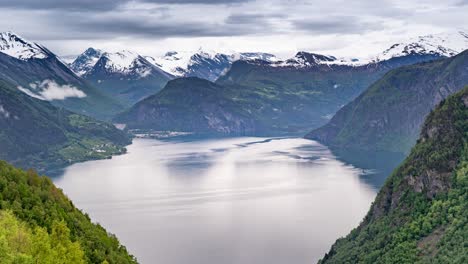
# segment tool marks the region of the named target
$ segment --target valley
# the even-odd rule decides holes
[[[0,32],[0,264],[94,263],[98,264],[271,263],[467,263],[467,226],[468,140],[468,33],[443,24],[431,27],[407,28],[388,22],[386,28],[377,30],[383,20],[341,22],[353,17],[347,14],[322,21],[289,18],[286,9],[304,5],[299,2],[260,16],[253,12],[234,14],[238,8],[251,5],[260,14],[266,10],[255,5],[264,0],[227,3],[146,1],[60,2],[53,0],[42,3],[0,3],[0,12],[11,9],[13,16],[6,15],[3,23],[29,18],[14,12],[19,11],[38,17],[34,27],[17,26],[34,42],[12,31]],[[295,29],[293,36],[265,43],[264,28],[275,27],[277,35]],[[183,25],[170,26],[176,8],[188,19]],[[394,20],[413,17],[393,5]],[[376,16],[389,16],[384,9],[372,7]],[[50,21],[47,17],[60,10],[65,15]],[[80,22],[72,26],[67,21],[80,17]],[[429,5],[422,8],[424,14],[433,12]],[[461,2],[449,10],[466,8]],[[225,12],[235,12],[219,21]],[[192,46],[199,42],[210,48]],[[208,18],[217,24],[201,22]],[[313,42],[298,41],[311,38]]]

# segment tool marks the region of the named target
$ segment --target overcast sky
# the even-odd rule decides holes
[[[77,54],[90,46],[113,51],[121,49],[128,49],[147,55],[160,55],[169,50],[196,50],[201,47],[211,50],[228,51],[264,51],[286,56],[292,55],[299,50],[304,50],[340,56],[361,56],[380,51],[390,44],[410,37],[458,29],[465,30],[468,24],[468,0],[399,0],[395,1],[361,0],[357,1],[335,0],[308,1],[296,0],[218,0],[24,0],[0,0],[0,27],[3,31],[10,30],[39,43],[43,44],[59,55]]]

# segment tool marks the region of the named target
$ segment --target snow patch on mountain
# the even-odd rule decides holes
[[[64,100],[68,98],[82,98],[87,97],[85,93],[77,88],[71,85],[61,85],[52,80],[44,80],[41,82],[36,82],[30,83],[28,89],[21,86],[17,87],[19,90],[32,97],[42,100],[47,101],[60,100]]]
[[[234,52],[230,53],[221,53],[199,49],[197,52],[177,51],[172,51],[168,52],[163,56],[154,58],[152,57],[144,57],[146,58],[155,65],[165,71],[175,76],[182,77],[190,73],[190,69],[197,65],[201,65],[203,63],[207,63],[211,65],[229,65],[238,60],[259,60],[272,62],[279,60],[275,55],[267,53],[243,52],[238,53]]]
[[[298,68],[305,67],[309,67],[319,65],[339,65],[358,66],[385,61],[394,58],[412,55],[436,55],[448,57],[454,56],[468,48],[468,34],[462,31],[457,31],[416,37],[405,42],[398,43],[393,45],[382,53],[364,58],[338,58],[328,55],[323,55],[305,52],[298,52],[295,57],[287,60],[272,62],[270,65],[274,67],[294,67]]]
[[[105,67],[109,72],[113,72],[128,73],[131,69],[134,63],[139,57],[139,55],[133,52],[127,50],[123,50],[123,51],[112,53],[106,52],[101,56],[107,59]]]
[[[449,32],[437,34],[422,36],[412,39],[407,42],[397,43],[393,45],[382,53],[371,59],[374,62],[388,60],[392,58],[404,56],[412,54],[430,54],[451,57],[463,51],[468,48],[468,34],[462,31],[456,31],[454,32]]]
[[[169,73],[175,76],[180,77],[184,76],[187,72],[189,66],[195,63],[194,59],[192,57],[197,53],[186,52],[168,51],[164,56],[160,57],[145,57],[156,66],[160,68],[164,71]],[[213,55],[202,51],[201,56],[206,58],[210,58],[214,56]]]
[[[46,50],[41,46],[35,43],[27,41],[27,40],[12,32],[2,32],[0,35],[0,52],[10,56],[21,60],[38,59],[44,59],[48,57]]]

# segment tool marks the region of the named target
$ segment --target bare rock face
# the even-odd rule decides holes
[[[447,172],[443,173],[431,170],[429,170],[418,176],[414,177],[415,176],[409,176],[407,180],[408,185],[411,186],[414,191],[420,193],[425,193],[428,198],[434,198],[436,194],[448,191],[451,186],[450,176],[451,178],[451,172]]]

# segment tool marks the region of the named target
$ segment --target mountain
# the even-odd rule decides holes
[[[71,66],[75,72],[79,72],[85,79],[91,83],[106,95],[117,99],[119,102],[128,107],[148,96],[154,94],[163,88],[163,86],[173,77],[163,71],[138,54],[128,51],[124,51],[113,53],[106,52],[102,53],[98,50],[95,50],[90,48],[77,58]]]
[[[123,132],[106,123],[95,120],[89,117],[71,112],[62,108],[58,108],[46,101],[40,100],[25,94],[9,83],[0,80],[0,160],[6,160],[23,168],[33,168],[42,172],[48,170],[57,169],[75,162],[79,162],[92,159],[107,158],[115,154],[123,153],[126,145],[130,143],[129,137]]]
[[[354,99],[373,83],[389,71],[395,68],[420,62],[444,58],[444,54],[430,52],[426,50],[417,53],[411,52],[392,57],[387,60],[375,61],[362,65],[345,64],[345,60],[330,56],[305,52],[298,52],[294,57],[287,60],[279,60],[273,57],[265,60],[254,54],[250,56],[248,60],[237,60],[230,67],[228,71],[216,80],[216,86],[208,82],[202,83],[209,91],[216,94],[205,100],[201,98],[194,100],[181,100],[180,98],[186,96],[184,87],[167,86],[165,91],[173,89],[169,96],[154,96],[119,116],[114,120],[128,124],[130,128],[136,129],[140,128],[162,130],[175,130],[182,129],[186,132],[203,132],[262,135],[304,134],[327,123],[332,116],[343,106]],[[217,98],[230,101],[231,113],[236,106],[238,113],[242,112],[247,122],[252,122],[256,125],[248,129],[238,128],[234,125],[229,125],[230,129],[223,129],[224,125],[217,127],[210,125],[203,129],[199,126],[205,122],[184,126],[180,126],[181,120],[195,123],[195,120],[209,119],[210,113],[206,110],[218,107]],[[178,112],[181,108],[171,106],[179,105],[179,101],[183,101],[188,104],[183,107],[188,111],[192,109],[200,109],[188,115],[194,119],[186,119]],[[180,86],[184,85],[188,87],[196,86],[200,88],[201,83],[189,84],[197,79],[186,78],[183,82],[177,82]],[[179,53],[170,53],[165,57],[172,57],[177,61]],[[159,118],[157,122],[149,121]],[[143,113],[143,109],[150,112]],[[197,117],[191,115],[197,113]]]
[[[70,67],[74,72],[80,76],[84,75],[85,74],[91,70],[100,58],[104,52],[100,50],[92,48],[88,48],[87,50],[78,56],[70,63]]]
[[[340,148],[400,152],[407,153],[415,143],[425,117],[439,102],[468,84],[468,50],[453,57],[440,60],[407,66],[396,69],[386,74],[383,78],[376,82],[357,98],[339,110],[329,123],[322,127],[309,133],[306,138],[315,139],[328,145]]]
[[[370,85],[384,75],[388,71],[399,66],[440,58],[436,55],[411,55],[395,58],[385,61],[358,66],[335,64],[328,64],[334,57],[304,52],[299,52],[295,57],[285,61],[267,62],[259,60],[253,61],[238,61],[234,63],[229,71],[218,79],[217,83],[221,85],[237,85],[251,88],[255,92],[258,99],[263,101],[270,106],[264,117],[276,120],[277,124],[277,130],[299,133],[304,133],[311,129],[323,125],[344,105],[351,101]]]
[[[155,58],[151,57],[147,57],[148,60],[163,70],[177,77],[196,77],[212,81],[216,81],[219,77],[229,69],[234,61],[239,60],[253,60],[276,61],[277,59],[274,55],[267,53],[259,53],[251,52],[226,54],[214,52],[209,52],[201,50],[195,53],[189,52],[179,52],[173,51],[167,52],[164,56]]]
[[[139,102],[127,111],[117,116],[114,121],[120,123],[125,123],[129,129],[148,129],[180,131],[196,132],[201,133],[212,133],[235,134],[243,135],[253,133],[256,126],[253,121],[249,116],[248,110],[243,108],[241,103],[234,100],[230,96],[234,91],[228,87],[224,87],[211,82],[207,80],[194,77],[174,79],[168,83],[162,91]]]
[[[16,86],[29,95],[45,101],[49,101],[56,106],[63,107],[75,112],[88,115],[102,119],[109,118],[112,114],[121,110],[122,106],[112,99],[105,96],[98,91],[84,80],[71,71],[57,56],[44,47],[36,43],[30,42],[11,32],[0,33],[0,79],[4,80]]]
[[[380,54],[372,58],[372,61],[384,61],[392,58],[405,56],[412,54],[431,54],[446,57],[451,57],[463,51],[468,48],[468,33],[461,31],[450,32],[421,36],[410,40],[406,42],[396,43]]]
[[[92,263],[99,264],[104,263],[117,264],[136,263],[136,259],[120,243],[116,237],[108,232],[100,225],[92,223],[89,216],[77,209],[74,205],[50,179],[44,176],[39,176],[33,170],[25,171],[16,168],[0,160],[0,259],[2,263]]]
[[[466,239],[468,235],[468,217],[467,213],[468,201],[468,86],[446,99],[426,118],[418,141],[405,161],[394,171],[378,194],[368,213],[360,225],[345,237],[337,240],[330,250],[319,263],[466,263]]]

